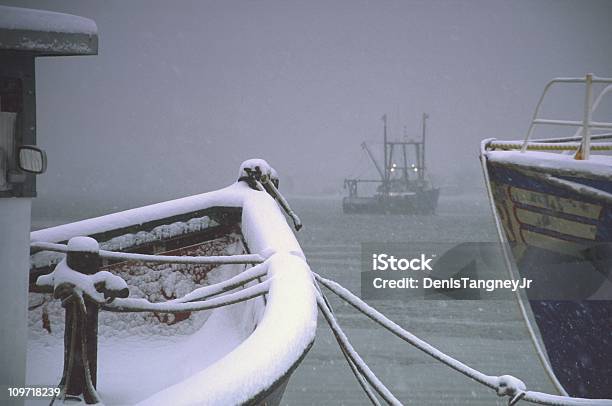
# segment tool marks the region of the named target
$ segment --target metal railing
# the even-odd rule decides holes
[[[584,78],[555,78],[547,83],[540,97],[533,115],[529,129],[522,143],[521,152],[526,152],[528,149],[528,143],[536,125],[550,125],[578,127],[581,134],[581,144],[575,155],[575,159],[589,159],[591,147],[591,129],[612,129],[612,122],[600,122],[592,121],[592,113],[603,97],[612,90],[612,86],[608,86],[602,90],[594,104],[592,95],[593,91],[593,84],[612,84],[612,78],[604,78],[595,76],[591,74],[587,74]],[[539,118],[539,114],[542,103],[546,95],[552,86],[561,83],[585,83],[585,99],[583,111],[583,116],[582,121]]]

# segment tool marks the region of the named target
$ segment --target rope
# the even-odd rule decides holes
[[[333,333],[340,347],[344,349],[356,367],[363,375],[368,382],[381,396],[386,402],[392,405],[402,405],[400,401],[396,398],[376,376],[369,368],[352,346],[350,342],[338,324],[334,316],[327,307],[323,298],[319,292],[316,292],[317,302],[319,308],[323,314]]]
[[[144,262],[168,264],[258,264],[263,262],[264,258],[257,254],[252,254],[225,256],[170,256],[128,253],[124,253],[101,250],[98,252],[102,258],[118,260],[126,260]]]
[[[340,346],[341,351],[351,370],[351,371],[357,380],[360,386],[367,396],[371,403],[375,406],[380,406],[380,403],[376,397],[364,376],[360,372],[347,351],[343,346]],[[335,317],[334,312],[329,301],[326,297],[321,290],[319,285],[315,280],[314,284],[317,291],[321,296],[327,308],[331,314]]]
[[[113,260],[146,262],[168,264],[257,264],[262,263],[265,259],[261,256],[257,254],[234,255],[226,256],[171,256],[129,253],[101,250],[97,251],[100,257]],[[54,243],[42,242],[32,242],[30,246],[41,250],[68,253],[69,251],[67,245]]]
[[[166,302],[167,303],[183,303],[206,299],[212,296],[232,290],[256,279],[261,283],[260,277],[267,275],[267,266],[264,264],[260,264],[246,270],[235,276],[222,282],[198,288],[182,297]]]
[[[301,220],[295,212],[291,208],[289,204],[282,194],[278,190],[271,180],[266,176],[262,181],[265,187],[267,187],[271,193],[272,197],[275,198],[281,207],[292,219],[296,231],[298,231],[303,227]]]
[[[511,375],[497,376],[490,376],[466,365],[442,352],[404,329],[367,304],[336,282],[324,278],[313,272],[316,280],[371,319],[400,338],[448,366],[476,381],[496,391],[499,396],[510,396],[509,404],[512,405],[522,399],[537,404],[556,406],[567,406],[602,405],[612,406],[612,399],[590,399],[553,395],[535,391],[527,391],[523,382]]]
[[[240,291],[228,294],[207,300],[198,302],[178,303],[170,302],[152,303],[145,299],[125,298],[117,298],[113,302],[102,305],[104,310],[116,312],[147,312],[170,313],[177,313],[208,310],[245,301],[264,294],[269,291],[270,281],[266,281],[246,288]]]
[[[527,150],[546,151],[573,151],[578,150],[581,144],[576,142],[567,142],[556,144],[541,142],[532,142],[527,145]],[[514,141],[494,141],[488,144],[488,149],[514,149],[519,150],[522,146],[522,142]],[[591,144],[590,149],[592,151],[605,151],[612,150],[612,143],[599,143],[597,144]]]

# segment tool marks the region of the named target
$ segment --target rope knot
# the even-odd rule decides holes
[[[502,375],[497,378],[497,386],[496,390],[499,397],[506,396],[510,397],[508,405],[513,405],[516,403],[525,395],[526,387],[525,383],[521,380],[513,376],[509,375]]]

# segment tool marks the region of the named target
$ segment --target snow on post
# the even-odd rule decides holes
[[[100,304],[115,297],[127,297],[129,293],[127,285],[123,279],[108,272],[99,270],[101,263],[98,243],[94,238],[80,236],[69,239],[66,258],[60,262],[50,274],[38,278],[36,285],[49,288],[56,299],[62,299],[65,310],[65,328],[68,333],[64,335],[64,374],[62,378],[65,395],[82,396],[87,404],[98,403],[99,399],[95,389],[97,382],[98,315]]]

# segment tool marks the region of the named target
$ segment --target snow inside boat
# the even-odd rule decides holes
[[[591,398],[612,398],[612,245],[612,157],[609,152],[612,148],[612,122],[594,122],[591,116],[604,96],[612,90],[612,79],[599,78],[588,75],[584,78],[559,78],[548,83],[537,107],[530,129],[524,141],[502,141],[491,139],[482,142],[481,159],[489,195],[501,240],[504,244],[510,272],[514,278],[521,277],[533,280],[534,289],[527,290],[525,298],[518,296],[520,306],[542,360],[560,391],[575,396]],[[582,84],[587,88],[583,121],[552,120],[537,117],[543,100],[550,86],[570,83]],[[543,124],[579,127],[575,137],[529,141],[534,126]],[[592,84],[607,85],[592,102]],[[591,134],[592,129],[609,132]],[[533,317],[527,311],[530,307]]]
[[[264,190],[253,189],[253,172],[274,179],[275,173],[263,160],[249,160],[241,166],[240,181],[224,189],[31,232],[32,240],[27,385],[57,385],[63,377],[64,349],[64,310],[60,301],[41,289],[41,281],[66,264],[65,254],[43,249],[45,245],[54,246],[72,241],[78,236],[92,237],[99,242],[99,252],[153,254],[161,258],[216,256],[228,259],[225,264],[175,264],[103,258],[100,270],[123,278],[129,289],[129,299],[115,299],[109,306],[116,306],[99,313],[97,370],[90,375],[97,381],[96,390],[104,404],[176,405],[181,404],[278,404],[291,374],[309,350],[315,338],[317,308],[313,280],[303,252],[274,198]],[[244,291],[266,285],[266,293],[238,303],[199,312],[121,312],[121,308],[144,302],[198,306],[198,293],[225,281],[238,279],[247,280],[245,272],[259,276],[244,285]],[[231,257],[241,255],[261,258],[260,265],[232,263]],[[226,283],[223,292],[230,295],[240,290]],[[266,272],[253,274],[255,267],[261,268]]]

